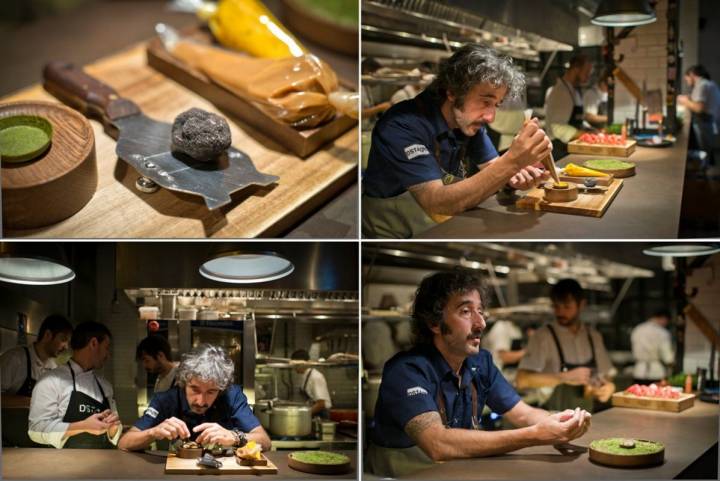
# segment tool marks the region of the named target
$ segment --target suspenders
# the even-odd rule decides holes
[[[561,367],[561,371],[564,372],[577,367],[592,367],[596,366],[595,348],[588,328],[587,335],[591,350],[591,358],[586,364],[570,364],[566,362],[558,337],[552,325],[548,324],[548,328],[551,334],[557,349],[559,355]]]
[[[477,388],[474,382],[470,381],[471,388],[472,408],[472,429],[480,430],[480,426],[478,414],[478,395]],[[447,415],[446,403],[443,396],[441,387],[439,387],[436,399],[439,408],[439,412],[443,425],[447,427],[449,426]]]

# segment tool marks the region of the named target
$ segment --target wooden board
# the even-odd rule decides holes
[[[623,392],[619,392],[612,395],[612,405],[618,407],[622,407],[663,411],[674,412],[679,412],[691,408],[694,404],[695,394],[682,393],[679,399],[670,399],[643,397],[627,394]]]
[[[250,188],[234,194],[232,203],[216,211],[209,211],[200,197],[161,190],[152,194],[140,193],[134,185],[138,175],[128,164],[116,157],[115,150],[116,142],[104,132],[100,122],[90,121],[95,135],[98,176],[97,192],[87,205],[72,217],[48,227],[29,230],[5,230],[6,237],[95,238],[199,238],[209,237],[242,238],[262,236],[277,236],[296,224],[315,209],[331,199],[344,188],[357,180],[358,128],[353,128],[306,159],[300,159],[261,132],[235,118],[147,65],[144,43],[85,67],[87,72],[110,85],[120,93],[136,102],[147,116],[170,123],[177,114],[192,107],[196,107],[223,115],[229,120],[234,146],[247,153],[260,172],[281,176],[277,184],[267,188]],[[0,101],[33,100],[58,101],[36,84]]]
[[[580,192],[576,200],[568,202],[548,202],[544,200],[544,192],[542,188],[536,188],[529,191],[520,199],[515,203],[518,208],[550,212],[596,217],[601,217],[619,191],[622,187],[623,183],[622,179],[613,179],[605,192],[591,194]]]
[[[635,151],[637,142],[634,140],[627,140],[624,146],[616,145],[606,145],[592,144],[581,142],[578,140],[573,140],[568,143],[568,153],[594,155],[611,156],[628,157]]]
[[[324,144],[356,125],[357,120],[339,114],[331,121],[317,128],[299,130],[266,114],[252,103],[236,95],[228,89],[213,82],[202,73],[188,66],[168,53],[158,37],[148,42],[147,49],[147,64],[228,112],[233,114],[239,119],[264,132],[300,157],[306,157],[316,151]],[[211,34],[199,29],[192,29],[185,32],[183,37],[206,44],[212,44]]]
[[[234,456],[216,458],[224,464],[221,467],[216,469],[197,466],[197,459],[185,459],[177,457],[173,455],[169,455],[166,461],[165,474],[180,474],[201,475],[208,474],[217,475],[234,474],[239,475],[278,474],[278,467],[268,459],[266,466],[243,466],[239,464]]]

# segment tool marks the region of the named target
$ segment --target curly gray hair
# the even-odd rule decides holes
[[[234,369],[234,364],[222,347],[215,346],[208,344],[203,344],[183,355],[177,374],[178,384],[183,387],[189,382],[191,378],[198,378],[205,382],[210,381],[214,381],[220,390],[224,390],[233,381]]]
[[[526,83],[524,74],[516,69],[511,58],[499,55],[492,49],[476,44],[470,43],[463,46],[440,63],[439,70],[436,78],[428,88],[433,90],[437,95],[444,97],[449,92],[456,97],[454,104],[456,108],[461,108],[469,91],[478,83],[489,83],[495,87],[507,86],[506,100],[513,101],[520,99],[524,93]]]

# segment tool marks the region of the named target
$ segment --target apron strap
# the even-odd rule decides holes
[[[567,371],[567,365],[565,361],[564,355],[558,338],[552,326],[553,325],[548,324],[547,326],[551,334],[557,349],[559,355],[561,367],[561,372]]]
[[[109,406],[109,402],[97,378],[93,372],[93,376],[97,385],[102,396],[102,401],[104,404],[107,400]],[[77,391],[76,386],[76,381],[74,371],[71,366],[68,362],[68,366],[70,370],[72,378],[73,384],[73,391]]]
[[[74,372],[71,365],[68,361],[68,367],[71,373],[73,384],[73,392],[76,391],[77,391],[76,386],[76,384]]]
[[[587,335],[591,350],[591,354],[592,356],[590,362],[591,363],[596,367],[597,367],[596,357],[595,352],[595,347],[591,336],[590,329],[587,329]]]
[[[313,368],[309,368],[308,371],[301,389],[303,394],[308,398],[310,399],[310,397],[308,393],[307,392],[307,385],[309,381],[310,376],[312,373]]]
[[[24,348],[25,353],[26,357],[26,377],[24,383],[24,385],[28,383],[30,381],[35,381],[32,377],[31,366],[31,361],[29,347],[27,346],[23,346]]]
[[[442,423],[446,428],[448,424],[446,410],[446,406],[444,398],[442,394],[442,389],[440,385],[439,387],[436,398]]]
[[[478,414],[478,392],[475,383],[471,381],[470,384],[471,388],[472,410],[472,417],[471,421],[473,429],[479,430],[480,426]],[[445,427],[448,427],[446,404],[442,393],[442,389],[440,388],[437,393],[436,400],[439,408],[439,412],[442,422]]]

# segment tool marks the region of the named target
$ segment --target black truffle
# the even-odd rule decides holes
[[[231,133],[227,121],[219,115],[196,108],[192,108],[178,115],[174,121],[172,128],[172,151],[186,154],[199,161],[208,162],[214,160],[231,145]]]

